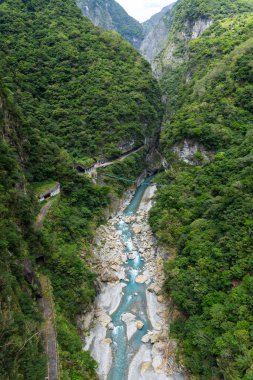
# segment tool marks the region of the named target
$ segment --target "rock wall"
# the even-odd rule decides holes
[[[81,10],[83,14],[87,17],[97,26],[99,26],[106,30],[114,30],[120,34],[124,38],[132,44],[135,48],[139,48],[144,37],[142,25],[136,20],[127,14],[123,7],[114,0],[100,1],[102,0],[76,0],[76,4]]]
[[[204,146],[199,143],[186,139],[180,143],[175,144],[172,148],[172,150],[178,157],[180,159],[186,163],[187,163],[191,165],[197,165],[202,164],[207,161],[210,161],[212,156],[212,152],[206,150]]]
[[[159,13],[151,18],[150,20],[143,24],[144,29],[146,32],[145,37],[141,45],[140,50],[141,53],[152,65],[154,60],[160,53],[164,48],[167,40],[168,34],[172,24],[172,19],[171,15],[172,15],[171,11],[174,5],[174,3],[164,8],[160,13]]]
[[[171,35],[168,33],[165,46],[160,55],[155,58],[152,64],[152,67],[155,75],[158,79],[162,77],[166,72],[170,68],[174,69],[186,62],[189,59],[188,54],[187,45],[190,40],[198,38],[204,31],[212,25],[213,20],[205,18],[200,18],[194,21],[186,20],[181,29],[177,31],[173,30],[173,24],[171,27]],[[173,20],[170,21],[173,23]]]
[[[209,19],[201,19],[200,17],[200,19],[193,23],[190,23],[188,20],[186,27],[191,33],[191,39],[195,39],[199,37],[203,32],[213,24],[213,20]]]

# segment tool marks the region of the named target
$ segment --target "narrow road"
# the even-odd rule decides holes
[[[55,328],[55,323],[54,308],[51,290],[51,286],[49,281],[46,276],[40,276],[40,282],[42,287],[43,297],[39,301],[40,306],[42,310],[45,322],[45,326],[43,330],[43,338],[45,347],[45,351],[47,355],[48,359],[48,369],[47,380],[58,380],[58,370],[59,372],[58,363],[58,357],[57,338]]]
[[[45,275],[41,275],[39,279],[41,285],[42,291],[42,298],[39,299],[38,302],[43,314],[43,317],[45,322],[42,334],[45,350],[48,360],[47,380],[58,380],[59,378],[58,374],[59,370],[59,366],[56,329],[55,328],[55,321],[54,306],[52,294],[50,281]],[[43,223],[46,216],[49,210],[53,203],[53,200],[49,200],[42,208],[36,219],[35,226],[39,229],[43,228]]]
[[[139,152],[141,150],[146,146],[144,145],[142,145],[142,146],[129,152],[128,152],[113,160],[105,162],[98,162],[96,163],[92,166],[88,168],[86,168],[81,164],[76,164],[76,168],[81,172],[90,173],[90,174],[96,172],[96,169],[107,167],[112,165],[117,162],[119,162],[130,156],[135,153]],[[80,169],[80,170],[78,169],[79,167]]]
[[[138,148],[124,154],[118,158],[114,160],[103,163],[98,163],[94,165],[94,169],[106,167],[111,165],[115,163],[116,162],[122,161],[124,159],[135,153],[139,152],[141,150],[146,146],[144,145],[142,145],[142,146]]]
[[[52,206],[53,200],[49,200],[41,209],[40,212],[37,217],[36,220],[35,224],[36,228],[41,229],[43,227],[43,223],[46,216],[51,206]]]

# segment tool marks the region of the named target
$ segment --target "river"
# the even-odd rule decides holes
[[[154,237],[148,223],[148,214],[156,188],[147,180],[135,192],[128,205],[119,211],[118,215],[110,220],[107,225],[100,228],[97,233],[97,246],[95,250],[95,254],[100,262],[101,284],[100,293],[96,300],[96,306],[90,319],[92,323],[90,334],[86,339],[85,349],[90,350],[99,365],[98,372],[100,380],[182,380],[186,378],[181,367],[176,363],[176,342],[168,339],[168,327],[170,316],[167,301],[162,293],[163,272],[162,259],[159,255]]]

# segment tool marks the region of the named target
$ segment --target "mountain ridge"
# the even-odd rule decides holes
[[[152,64],[155,58],[164,48],[171,22],[170,17],[172,9],[175,3],[170,4],[154,15],[148,20],[142,23],[139,22],[127,14],[123,7],[114,0],[111,0],[106,2],[99,0],[76,0],[76,2],[83,14],[87,17],[96,25],[101,27],[106,30],[115,30],[124,38],[129,42]]]
[[[168,6],[163,8],[159,13],[151,17],[152,18],[143,24],[145,32],[145,36],[139,49],[141,53],[150,63],[152,67],[157,56],[161,53],[165,46],[168,36],[169,31],[172,25],[173,19],[173,8],[176,3],[173,3]]]
[[[96,25],[101,27],[106,30],[114,30],[118,32],[121,36],[131,43],[134,47],[139,48],[144,37],[143,30],[141,24],[127,13],[121,5],[114,0],[100,1],[102,0],[76,0],[77,6],[81,9],[82,13],[86,16]]]

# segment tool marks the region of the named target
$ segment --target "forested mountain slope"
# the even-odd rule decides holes
[[[0,85],[1,97],[0,105],[1,151],[0,159],[1,177],[0,193],[1,197],[0,223],[1,267],[1,324],[0,379],[40,380],[46,377],[47,360],[43,352],[42,338],[43,320],[36,301],[42,297],[39,280],[40,272],[51,281],[56,308],[56,320],[61,368],[61,378],[66,379],[96,379],[95,363],[88,353],[82,351],[82,344],[76,328],[76,317],[90,306],[95,296],[95,276],[88,267],[91,257],[90,245],[96,226],[104,220],[104,208],[109,205],[112,188],[93,184],[86,176],[78,174],[72,164],[77,160],[90,161],[103,157],[109,158],[120,154],[119,146],[133,139],[136,146],[143,144],[145,137],[153,137],[159,128],[161,116],[160,92],[147,64],[134,49],[117,35],[102,31],[92,25],[90,21],[82,16],[74,1],[5,0],[0,3],[0,28],[1,40],[0,65],[1,81]],[[35,229],[35,220],[41,206],[38,202],[37,190],[45,181],[58,181],[61,185],[61,194],[54,199],[42,230]],[[124,170],[136,178],[143,168],[145,151],[124,162]]]
[[[121,36],[131,43],[134,47],[139,48],[144,37],[144,32],[141,24],[136,20],[127,14],[127,13],[121,5],[114,0],[105,1],[103,0],[76,0],[77,5],[79,6],[85,16],[89,17],[95,25],[100,26],[104,29],[109,30],[114,30],[118,32]]]
[[[122,37],[128,41],[152,64],[156,57],[164,48],[171,25],[173,17],[171,11],[174,4],[170,4],[162,9],[160,12],[154,15],[148,20],[143,23],[140,23],[136,20],[128,15],[124,8],[114,0],[107,1],[99,0],[76,0],[77,4],[82,11],[84,15],[88,17],[94,24],[101,27],[106,30],[116,30]]]
[[[40,334],[42,323],[42,319],[35,301],[40,294],[39,288],[28,283],[24,276],[24,262],[36,254],[40,248],[33,226],[32,202],[26,191],[26,183],[21,165],[22,161],[22,152],[20,148],[25,139],[19,121],[15,116],[1,89],[0,123],[1,129],[0,152],[0,197],[1,203],[0,216],[0,244],[1,248],[0,267],[0,287],[1,291],[0,330],[1,343],[0,358],[0,379],[44,379],[46,362],[41,343]],[[29,361],[30,366],[26,365]]]
[[[169,113],[173,112],[175,106],[177,106],[177,99],[180,98],[179,92],[180,90],[178,84],[182,82],[182,77],[184,82],[188,81],[191,73],[186,71],[187,65],[189,58],[189,43],[200,36],[205,30],[211,26],[213,22],[226,18],[241,14],[246,14],[253,11],[253,0],[232,1],[224,0],[223,1],[179,0],[173,8],[170,17],[170,26],[166,44],[163,50],[156,58],[152,65],[155,76],[159,78],[163,94],[166,98],[167,108]]]
[[[157,105],[158,87],[146,63],[134,49],[117,35],[94,28],[90,21],[84,17],[72,1],[62,3],[55,0],[38,6],[36,2],[4,1],[1,6],[1,37],[2,43],[0,68],[4,82],[13,93],[16,104],[21,108],[24,123],[31,123],[48,134],[55,143],[68,150],[74,158],[92,157],[97,158],[104,156],[108,158],[120,152],[119,147],[129,141],[134,139],[134,146],[139,146],[144,143],[145,137],[152,137],[160,126],[160,111]]]
[[[173,63],[173,71],[167,68],[163,86],[169,97],[168,111],[161,139],[161,148],[170,168],[157,181],[170,184],[159,191],[156,204],[151,212],[150,221],[161,243],[166,246],[171,257],[165,265],[167,276],[166,289],[182,313],[171,331],[180,339],[188,368],[196,379],[248,380],[253,378],[252,337],[253,261],[252,249],[253,173],[252,159],[253,149],[252,139],[253,127],[253,14],[247,12],[252,6],[252,2],[201,2],[182,3],[176,18],[175,30],[185,23],[185,14],[194,23],[204,16],[214,22],[201,36],[186,44],[185,40],[177,40],[179,59],[186,55],[188,59]],[[172,151],[175,145],[183,147],[186,141],[195,144],[210,152],[211,162],[205,161],[201,149],[191,158],[195,165],[186,164]],[[232,16],[241,11],[242,15]]]

